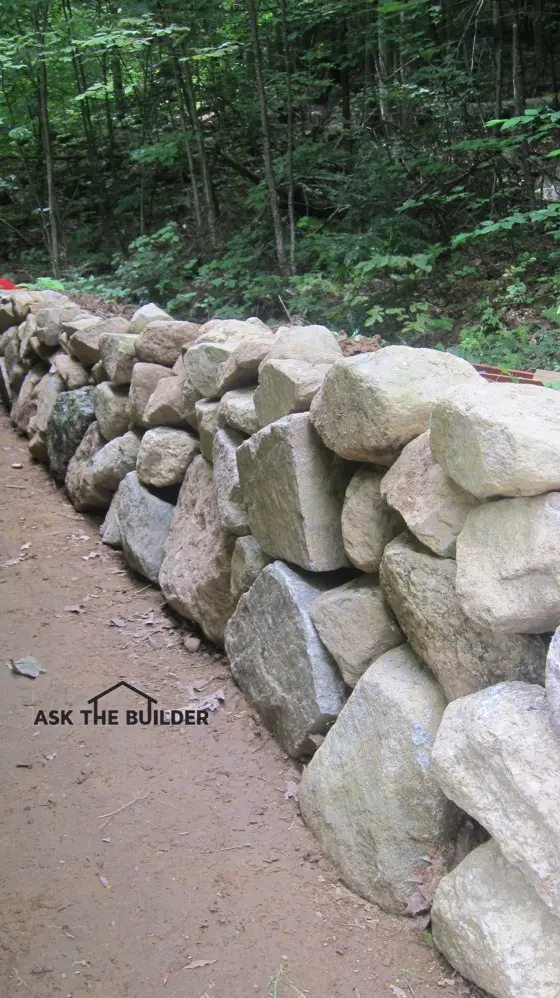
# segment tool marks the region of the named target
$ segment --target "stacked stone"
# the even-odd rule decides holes
[[[336,335],[322,326],[281,327],[274,333],[258,319],[176,322],[154,305],[143,306],[130,320],[101,320],[53,293],[14,292],[0,299],[1,369],[15,427],[29,435],[31,454],[48,463],[78,509],[109,509],[102,530],[103,541],[121,549],[130,566],[158,585],[171,606],[227,651],[233,676],[288,755],[310,759],[299,789],[302,815],[351,888],[391,912],[416,916],[432,911],[434,940],[453,966],[497,998],[552,998],[557,995],[560,966],[560,632],[550,644],[551,632],[560,625],[560,393],[543,388],[485,383],[470,364],[446,352],[394,346],[354,357],[343,358]]]

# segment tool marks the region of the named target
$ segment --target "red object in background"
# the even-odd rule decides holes
[[[12,290],[19,289],[17,285],[7,280],[0,278],[0,290]]]

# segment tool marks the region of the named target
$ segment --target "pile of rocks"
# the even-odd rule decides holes
[[[29,449],[64,484],[77,510],[107,510],[101,537],[119,549],[133,569],[160,586],[168,604],[226,649],[235,680],[289,756],[310,759],[299,788],[302,815],[351,888],[391,912],[416,916],[432,912],[433,939],[454,967],[497,998],[557,998],[560,966],[560,630],[560,558],[560,393],[538,387],[487,383],[463,360],[444,352],[395,346],[344,358],[336,335],[321,326],[280,327],[275,333],[257,319],[176,322],[154,305],[142,306],[131,319],[99,319],[56,293],[15,291],[0,298],[0,387],[15,427],[29,438]]]

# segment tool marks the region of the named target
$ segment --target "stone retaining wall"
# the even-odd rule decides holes
[[[55,292],[15,291],[0,297],[0,389],[16,430],[28,437],[31,456],[47,464],[78,510],[107,510],[101,533],[105,543],[121,549],[130,567],[161,587],[168,604],[226,649],[234,678],[288,755],[306,760],[300,791],[301,813],[349,887],[387,911],[420,918],[431,911],[434,942],[455,968],[497,998],[559,998],[560,978],[560,628],[560,560],[560,393],[540,387],[485,383],[470,364],[448,353],[397,346],[344,358],[336,335],[320,325],[270,329],[258,320],[214,320],[203,325],[174,321],[154,304],[141,307],[131,319],[100,319]]]

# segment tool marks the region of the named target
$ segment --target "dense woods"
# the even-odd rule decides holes
[[[179,316],[219,314],[301,318],[408,343],[453,344],[465,357],[518,366],[558,365],[560,199],[558,71],[560,12],[552,0],[196,0],[124,0],[119,6],[107,0],[4,0],[0,48],[0,215],[2,272],[25,281],[49,274],[69,287],[142,301],[153,297]]]

